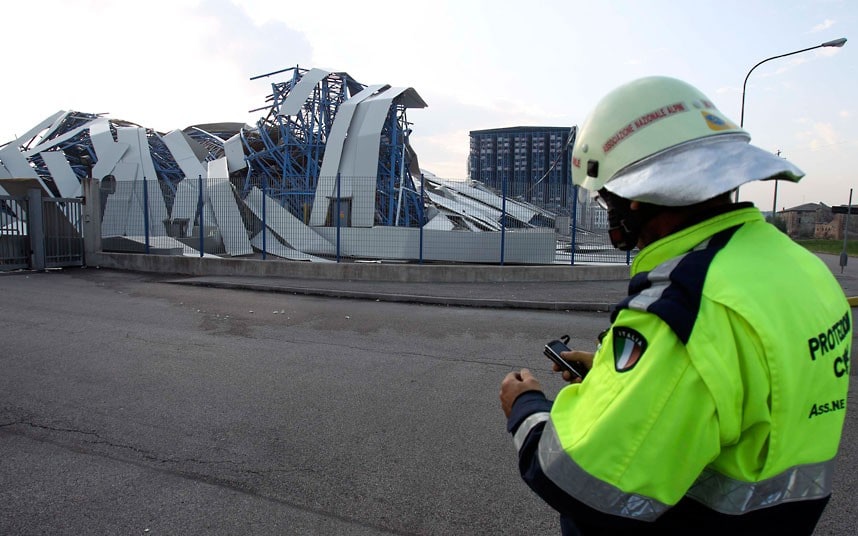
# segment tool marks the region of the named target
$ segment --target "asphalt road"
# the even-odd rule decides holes
[[[608,321],[605,314],[470,308],[364,301],[170,285],[140,274],[89,270],[0,274],[0,534],[209,534],[557,534],[556,516],[518,479],[514,451],[497,402],[498,383],[506,372],[526,365],[535,370],[551,396],[562,384],[539,351],[545,341],[571,331],[573,346],[586,348]],[[854,474],[858,474],[858,417],[850,410],[833,498],[816,534],[852,534],[856,523]]]

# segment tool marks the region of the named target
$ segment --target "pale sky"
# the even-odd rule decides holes
[[[517,0],[350,1],[180,0],[138,2],[106,0],[0,2],[3,85],[0,101],[0,144],[11,140],[60,109],[106,114],[164,132],[194,124],[230,121],[254,124],[264,113],[247,111],[263,106],[271,83],[286,81],[282,76],[250,82],[251,77],[297,65],[346,72],[361,83],[413,87],[429,105],[407,112],[414,129],[411,140],[422,167],[443,178],[465,179],[470,130],[526,125],[567,127],[581,123],[599,99],[616,86],[642,76],[665,75],[680,78],[698,87],[729,117],[739,123],[743,80],[753,65],[764,59],[843,37],[851,40],[842,48],[819,49],[767,62],[750,74],[746,94],[744,123],[755,145],[788,158],[808,174],[798,185],[780,184],[777,209],[813,202],[846,204],[850,189],[858,185],[858,2],[851,0],[589,0]],[[760,183],[743,187],[739,198],[753,201],[764,211],[772,210],[773,183]]]

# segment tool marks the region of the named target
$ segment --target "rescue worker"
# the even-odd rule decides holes
[[[677,79],[650,76],[624,85],[605,96],[582,126],[573,148],[574,183],[595,192],[608,211],[611,241],[620,250],[640,249],[632,265],[628,296],[611,312],[611,323],[595,353],[564,351],[564,358],[590,363],[587,379],[564,386],[553,402],[546,399],[536,378],[526,369],[506,375],[499,395],[518,454],[521,476],[532,489],[560,514],[563,534],[811,534],[830,497],[836,455],[843,427],[848,387],[852,317],[842,289],[824,263],[764,220],[752,203],[733,202],[732,191],[753,180],[799,180],[804,173],[789,162],[749,144],[750,135],[730,121],[697,89]]]

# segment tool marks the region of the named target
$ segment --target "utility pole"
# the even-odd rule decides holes
[[[772,217],[771,224],[777,226],[776,221],[776,216],[777,212],[776,210],[778,190],[778,185],[779,181],[774,179],[774,190],[772,210]],[[780,157],[781,151],[779,148],[776,153],[777,156]]]
[[[844,238],[843,249],[840,256],[840,260],[841,274],[844,272],[844,268],[847,264],[848,260],[847,249],[847,244],[849,224],[849,218],[851,214],[852,198],[853,189],[850,187],[849,200],[846,215],[844,227]]]

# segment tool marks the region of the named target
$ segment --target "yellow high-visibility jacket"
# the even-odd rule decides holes
[[[540,393],[526,393],[516,401],[507,427],[515,434],[523,477],[535,491],[561,512],[566,529],[574,524],[585,534],[651,533],[736,533],[810,534],[830,496],[833,470],[845,416],[852,332],[851,311],[840,285],[822,261],[770,225],[751,204],[742,204],[646,246],[633,261],[629,296],[618,305],[585,382],[564,387],[552,404]]]

